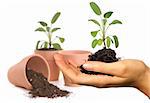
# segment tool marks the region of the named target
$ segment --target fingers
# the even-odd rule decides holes
[[[81,75],[82,73],[78,70],[79,69],[71,64],[69,64],[67,60],[60,54],[56,54],[54,55],[55,61],[56,63],[62,72],[63,72],[64,76],[65,77],[67,77],[65,79],[69,82],[79,84],[81,83],[83,78],[86,78],[86,76]]]
[[[110,85],[117,85],[121,83],[122,83],[124,78],[122,78],[115,76],[99,75],[91,75],[85,74],[80,72],[77,67],[76,67],[71,64],[69,64],[67,60],[60,54],[56,54],[55,56],[54,54],[54,57],[56,61],[56,63],[63,73],[66,78],[64,79],[66,79],[68,84],[78,84],[91,85],[99,87],[108,87]]]
[[[112,77],[113,76],[101,75],[91,75],[89,76],[87,77],[89,78],[83,78],[81,82],[79,83],[83,84],[95,86],[100,87],[108,87],[112,85],[117,86],[117,85],[121,85],[124,81],[124,78],[122,78],[114,76]]]
[[[69,59],[68,62],[69,62],[69,66],[74,70],[79,72],[80,74],[80,69],[77,65],[77,63],[76,65],[74,61]]]
[[[66,75],[62,75],[64,76],[64,81],[66,86],[68,86],[77,87],[81,85],[74,83],[74,81],[73,81],[68,77]]]
[[[113,75],[120,76],[122,75],[125,70],[125,65],[121,62],[107,63],[96,61],[88,61],[84,64],[83,65],[84,69],[91,71],[99,72]]]
[[[63,73],[64,74],[68,76],[69,77],[76,77],[77,73],[78,74],[77,70],[76,70],[70,66],[69,62],[65,59],[63,55],[59,54],[55,54],[54,56],[55,60],[56,63],[59,68]]]

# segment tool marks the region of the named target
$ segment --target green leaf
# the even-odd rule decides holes
[[[104,14],[104,18],[110,18],[113,13],[114,12],[110,11]]]
[[[101,15],[101,11],[99,7],[95,2],[91,2],[90,5],[90,6],[95,13],[95,14],[100,15]]]
[[[111,38],[109,37],[106,38],[107,47],[109,48],[111,44]]]
[[[46,27],[47,32],[50,32],[50,27]]]
[[[103,40],[101,39],[98,40],[98,45],[101,46],[103,42]]]
[[[62,43],[66,40],[64,38],[60,37],[59,38],[60,42]]]
[[[37,41],[36,48],[36,50],[38,50],[39,44],[41,41],[39,41],[41,40]]]
[[[61,46],[57,43],[53,43],[52,45],[54,46],[52,47],[58,50],[62,50]]]
[[[100,30],[96,31],[92,31],[91,34],[93,37],[96,37],[98,33]]]
[[[45,41],[41,44],[41,48],[48,48],[48,44],[50,44],[46,41]]]
[[[91,21],[99,26],[101,26],[99,22],[98,21],[93,19],[89,19],[88,21]]]
[[[113,20],[112,23],[108,24],[110,25],[117,24],[122,24],[122,22],[118,20]]]
[[[46,30],[44,28],[40,27],[35,30],[35,31],[46,32]]]
[[[62,28],[53,28],[51,31],[52,33]]]
[[[47,23],[46,23],[42,21],[37,22],[41,24],[41,25],[45,27],[46,25],[47,27]]]
[[[44,42],[44,48],[48,48],[49,43],[48,42]]]
[[[51,21],[52,24],[54,24],[57,20],[61,14],[60,12],[57,12],[53,17]]]
[[[94,39],[92,43],[92,48],[95,48],[98,43],[98,40],[96,39]]]
[[[118,37],[115,35],[113,36],[115,43],[115,44],[116,49],[119,45]]]

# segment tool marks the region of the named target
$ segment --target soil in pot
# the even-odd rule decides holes
[[[51,98],[62,97],[66,96],[66,98],[69,94],[69,93],[68,91],[59,89],[57,86],[55,86],[47,81],[47,79],[40,73],[38,73],[32,70],[27,69],[26,73],[27,75],[28,80],[31,84],[32,85],[32,89],[30,90],[29,95],[30,93],[32,97],[46,97]]]
[[[99,61],[109,63],[115,62],[119,60],[120,59],[116,57],[116,52],[115,51],[111,49],[104,48],[102,49],[97,51],[96,53],[89,55],[88,61]],[[88,71],[84,69],[82,65],[79,67],[81,68],[81,72],[87,74],[95,74],[93,75],[104,74],[102,73],[92,71]],[[105,73],[104,75],[106,75]]]
[[[41,49],[37,49],[40,50],[51,51],[55,51],[59,49],[51,48],[39,48]]]

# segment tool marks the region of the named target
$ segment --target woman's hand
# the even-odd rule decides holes
[[[94,71],[109,74],[113,75],[112,77],[114,81],[107,83],[106,82],[106,86],[132,86],[137,88],[143,92],[147,95],[150,96],[150,69],[146,66],[144,62],[137,60],[129,59],[127,60],[122,60],[117,62],[111,63],[95,62],[97,61],[91,62],[93,61],[88,61],[83,65],[84,69],[91,71]]]
[[[122,86],[132,86],[137,88],[147,95],[150,96],[150,70],[142,61],[136,60],[122,60],[117,62],[111,63],[106,63],[94,61],[88,61],[84,64],[83,65],[84,69],[91,71],[99,72],[112,75],[114,76],[102,75],[91,75],[85,74],[80,72],[80,68],[77,68],[77,66],[70,64],[62,55],[58,54],[57,54],[54,56],[57,64],[63,73],[66,80],[67,81],[66,84],[81,84],[90,85],[98,87],[103,87]]]

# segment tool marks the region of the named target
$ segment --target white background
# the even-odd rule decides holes
[[[91,10],[88,3],[92,0],[0,0],[0,63],[0,102],[9,103],[9,102],[16,103],[39,103],[58,102],[62,103],[63,101],[67,103],[69,102],[72,103],[86,102],[117,103],[149,103],[148,98],[136,89],[132,88],[116,88],[98,89],[91,87],[86,87],[74,88],[64,87],[60,82],[56,84],[73,92],[69,98],[60,98],[52,100],[43,98],[37,99],[30,99],[27,94],[25,90],[19,89],[13,86],[8,82],[7,77],[7,72],[10,66],[16,63],[26,56],[27,56],[33,53],[35,46],[37,40],[46,39],[46,37],[44,34],[35,32],[34,31],[38,26],[37,22],[41,20],[48,21],[50,22],[50,18],[59,10],[62,14],[56,24],[62,28],[59,32],[55,33],[58,35],[62,35],[67,39],[63,45],[63,49],[80,49],[89,50],[93,52],[100,48],[92,49],[91,44],[92,38],[90,34],[91,29],[92,31],[98,29],[93,24],[88,22],[88,19],[97,17]],[[115,12],[114,13],[110,20],[116,19],[120,19],[123,23],[123,25],[119,25],[112,27],[111,31],[111,35],[115,34],[118,35],[120,42],[120,47],[116,50],[119,57],[126,58],[131,58],[140,59],[144,61],[148,66],[150,63],[150,15],[150,11],[149,0],[93,0],[98,3],[104,12],[111,10]]]

